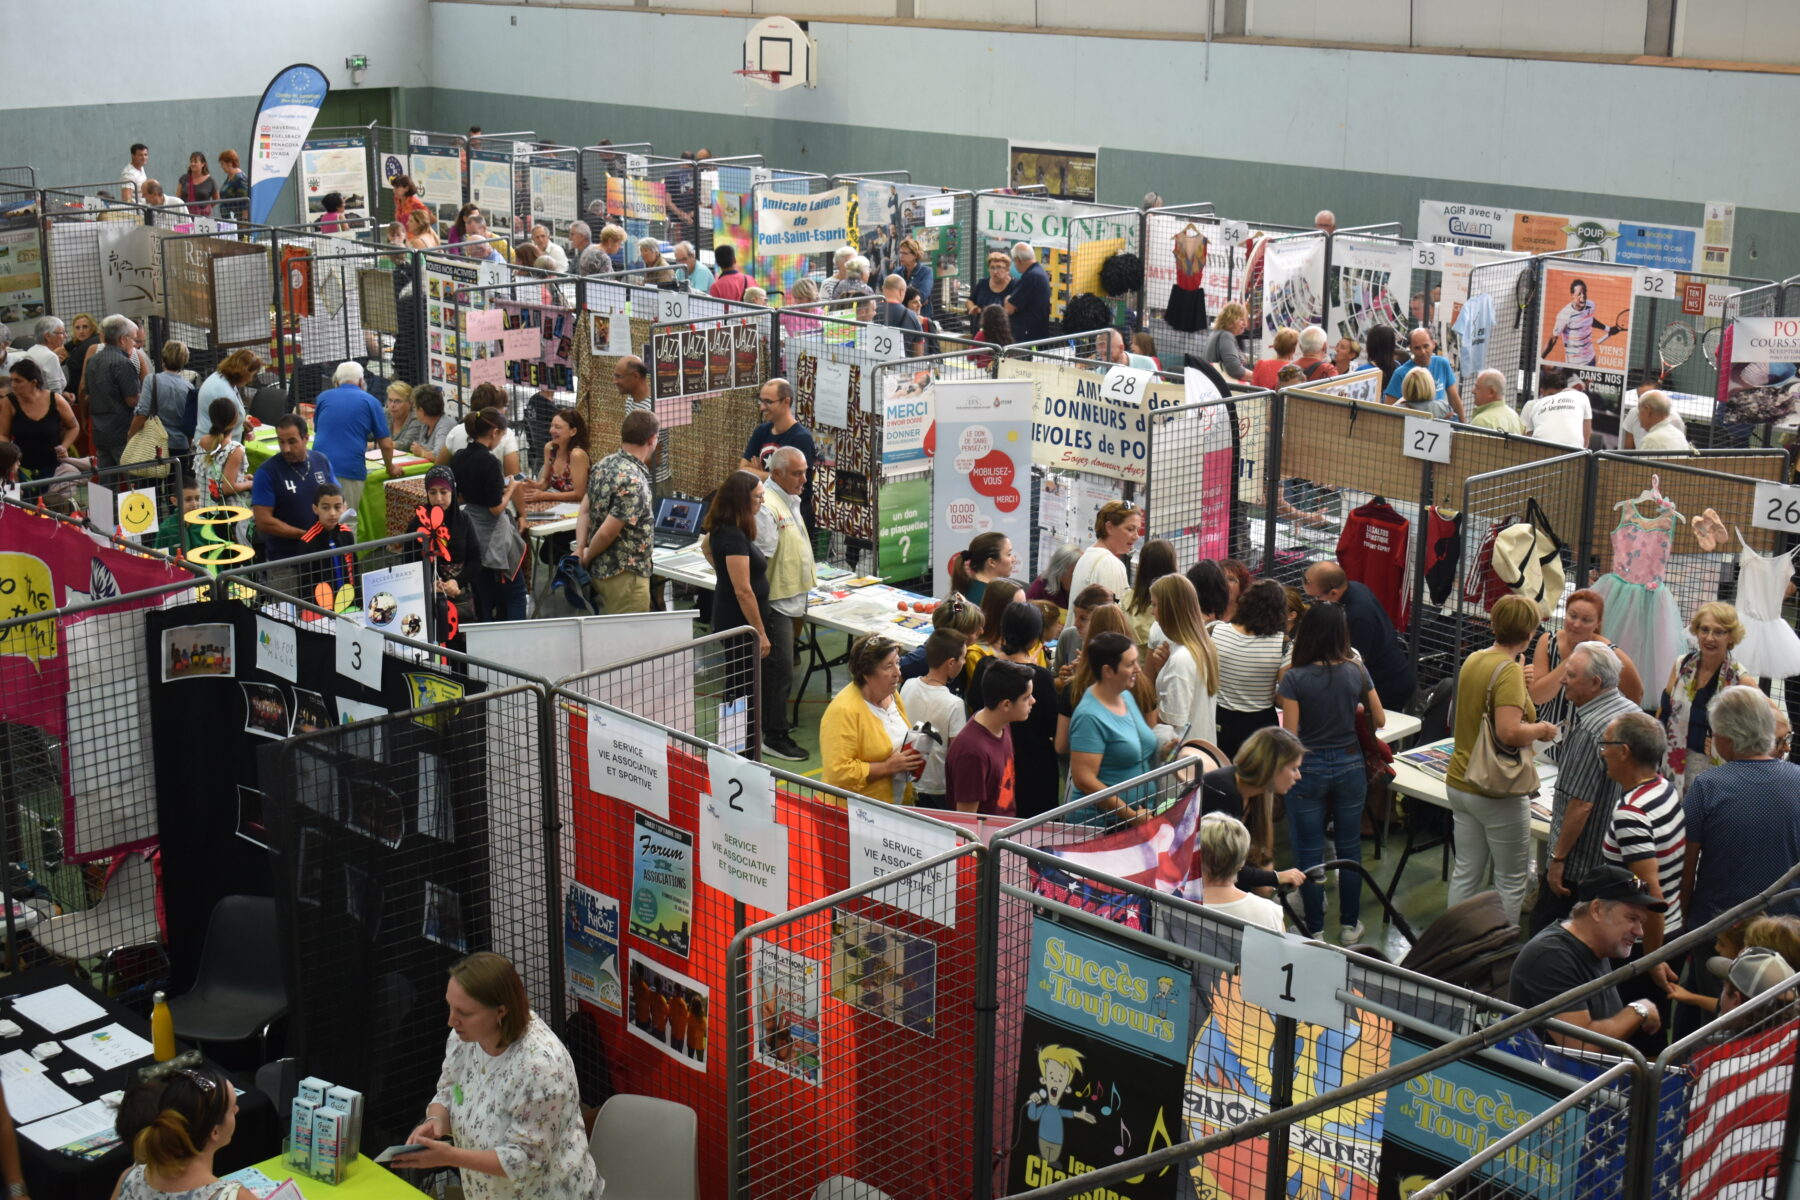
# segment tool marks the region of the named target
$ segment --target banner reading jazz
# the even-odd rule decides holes
[[[272,79],[257,106],[250,143],[250,223],[266,225],[328,91],[328,83],[322,71],[308,64],[297,64],[283,69]]]
[[[938,452],[934,460],[935,510],[932,547],[937,591],[940,595],[949,591],[951,559],[979,533],[997,529],[1021,548],[1029,544],[1029,506],[1024,497],[1030,471],[1032,388],[1022,381],[984,380],[942,381],[935,386]]]
[[[1165,1147],[1179,1140],[1183,1084],[1182,1061],[1189,1040],[1191,983],[1185,969],[1041,917],[1034,920],[1031,962],[1010,1131],[1008,1193],[1027,1191]],[[1180,1166],[1174,1165],[1109,1185],[1103,1194],[1133,1200],[1174,1197],[1179,1184]]]
[[[1635,272],[1631,269],[1590,262],[1572,261],[1565,264],[1544,264],[1540,302],[1539,363],[1575,371],[1591,379],[1595,372],[1612,373],[1621,383],[1629,361],[1629,329],[1632,313]]]
[[[757,189],[755,215],[756,253],[758,257],[811,254],[832,251],[846,244],[855,245],[858,241],[857,205],[854,190],[846,186],[815,194],[791,194],[773,190]]]

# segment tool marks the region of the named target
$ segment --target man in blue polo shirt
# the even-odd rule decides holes
[[[307,448],[307,422],[296,413],[282,415],[276,422],[279,453],[266,461],[256,471],[252,481],[251,498],[255,527],[263,542],[267,559],[274,564],[305,551],[302,539],[317,519],[313,510],[316,488],[323,484],[337,482],[330,462],[320,450]],[[272,570],[266,578],[269,585],[291,596],[300,583],[297,571],[284,567]]]
[[[1384,393],[1389,400],[1397,402],[1402,398],[1402,384],[1406,375],[1413,369],[1427,369],[1436,386],[1436,399],[1449,405],[1456,421],[1463,423],[1466,419],[1455,371],[1446,357],[1434,353],[1436,347],[1430,331],[1420,326],[1411,332],[1409,342],[1411,358],[1396,368]]]
[[[1012,248],[1012,259],[1020,274],[1010,294],[1003,302],[1010,319],[1016,342],[1036,341],[1051,336],[1049,327],[1051,288],[1047,272],[1036,260],[1035,250],[1028,243],[1020,242]]]
[[[374,440],[381,450],[389,478],[397,477],[393,456],[394,446],[384,406],[365,389],[363,365],[353,360],[341,363],[333,374],[334,387],[320,394],[315,402],[315,450],[323,455],[336,472],[348,509],[359,510],[367,473],[366,448]]]

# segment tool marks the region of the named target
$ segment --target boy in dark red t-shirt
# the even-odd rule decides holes
[[[946,791],[950,803],[959,811],[1011,817],[1016,814],[1015,791],[1016,772],[1009,726],[1028,717],[1034,704],[1032,673],[1021,665],[998,659],[988,664],[982,678],[982,706],[952,742],[945,763]]]

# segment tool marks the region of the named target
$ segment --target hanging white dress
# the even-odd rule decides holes
[[[1786,554],[1765,556],[1747,546],[1740,532],[1740,553],[1736,608],[1745,631],[1743,639],[1733,651],[1733,657],[1760,679],[1781,679],[1800,674],[1800,634],[1781,617],[1786,584],[1793,576],[1793,549]]]

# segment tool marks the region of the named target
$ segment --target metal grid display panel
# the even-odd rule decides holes
[[[733,942],[731,959],[734,1011],[729,1038],[739,1082],[732,1141],[737,1150],[732,1195],[740,1200],[775,1200],[831,1193],[828,1180],[849,1180],[889,1196],[969,1195],[975,1171],[976,1088],[982,1069],[977,1035],[980,965],[977,958],[978,895],[984,858],[977,846],[966,845],[946,861],[893,874],[847,893],[830,885],[847,883],[833,865],[821,894],[835,894],[831,905],[811,906],[762,924]],[[841,825],[836,809],[823,809],[804,818],[790,837],[808,828],[834,836]]]
[[[536,745],[542,693],[519,687],[285,740],[262,750],[276,891],[289,958],[294,1027],[306,1072],[356,1087],[368,1097],[369,1144],[399,1140],[417,1124],[422,1103],[435,1089],[445,1050],[442,999],[447,969],[466,954],[486,949],[513,961],[540,1016],[555,1028],[562,1007],[549,949],[559,930],[546,896],[544,787]]]
[[[383,226],[394,221],[394,197],[389,170],[396,160],[401,172],[412,176],[432,216],[445,228],[453,221],[461,205],[466,184],[466,166],[459,160],[466,147],[466,138],[456,135],[375,125],[328,131],[332,134],[359,136],[366,141],[371,164],[369,183],[373,193],[370,215]],[[412,155],[419,154],[448,158],[452,156],[431,152],[455,150],[460,185],[453,194],[433,195],[428,184],[422,184],[413,169]]]
[[[1148,211],[1143,217],[1142,256],[1145,283],[1140,324],[1155,342],[1155,355],[1167,370],[1180,370],[1187,354],[1201,359],[1219,311],[1230,301],[1233,257],[1230,245],[1222,239],[1222,225],[1209,202]],[[1204,239],[1203,266],[1198,283],[1178,267],[1175,248],[1179,238],[1196,235]]]
[[[0,821],[4,821],[9,894],[41,918],[36,934],[37,954],[49,954],[112,993],[166,978],[167,965],[149,865],[134,864],[108,900],[107,873],[126,869],[119,856],[156,850],[160,828],[152,758],[145,620],[147,611],[193,602],[198,584],[190,581],[118,597],[110,602],[74,604],[35,617],[0,620],[0,643],[13,655],[32,645],[42,657],[28,681],[7,696],[8,721],[0,724]],[[0,517],[10,521],[34,519],[8,503]],[[9,957],[26,947],[22,938],[9,945]],[[7,611],[20,608],[15,592]]]
[[[658,495],[670,491],[692,497],[708,497],[740,465],[745,445],[761,419],[756,400],[762,383],[774,373],[776,314],[765,310],[711,302],[712,307],[730,309],[728,316],[697,317],[703,306],[689,296],[689,321],[652,324],[633,317],[633,342],[642,347],[660,426],[659,447],[653,469]],[[594,357],[585,379],[584,402],[594,405],[607,432],[615,435],[627,407],[614,382],[610,365],[617,360],[603,355]],[[655,290],[635,290],[633,309],[654,312]],[[694,367],[704,367],[703,383]],[[729,352],[721,339],[731,337]]]
[[[657,161],[649,158],[654,145],[647,143],[608,143],[577,148],[577,219],[588,222],[595,241],[610,215],[608,181],[630,177],[647,178],[650,163]],[[634,166],[632,161],[642,159],[643,166]]]
[[[1671,395],[1674,412],[1682,418],[1687,440],[1695,447],[1738,447],[1774,444],[1767,427],[1715,421],[1715,410],[1720,378],[1730,367],[1707,353],[1709,331],[1718,331],[1739,317],[1777,316],[1782,292],[1775,282],[1758,278],[1734,276],[1698,276],[1672,275],[1668,295],[1635,295],[1629,324],[1632,358],[1626,385],[1639,389],[1655,387]],[[1695,347],[1686,361],[1665,374],[1658,348],[1662,336],[1685,325]],[[1720,287],[1731,288],[1715,313],[1707,311],[1705,291]]]
[[[292,404],[310,403],[332,386],[332,376],[339,364],[352,358],[365,364],[368,390],[380,398],[388,382],[424,383],[426,358],[419,300],[422,256],[403,247],[382,251],[358,242],[298,233],[283,234],[276,261],[279,322]]]
[[[1153,501],[1148,507],[1147,536],[1168,541],[1176,548],[1177,563],[1185,567],[1202,558],[1260,563],[1264,556],[1269,502],[1268,465],[1273,432],[1280,420],[1281,400],[1276,393],[1260,392],[1208,400],[1157,411],[1149,420],[1148,490]]]
[[[750,251],[751,211],[748,204],[753,179],[752,171],[765,165],[761,154],[716,156],[701,160],[695,200],[695,219],[697,226],[693,240],[697,250],[709,250],[725,240],[731,240],[739,250],[740,266],[744,264]]]
[[[49,311],[71,319],[74,314],[85,311],[100,320],[115,310],[106,304],[105,287],[108,249],[130,229],[145,225],[149,209],[108,198],[105,191],[85,192],[59,189],[43,192],[45,278],[48,290]]]
[[[128,491],[150,490],[155,501],[158,531],[166,517],[180,509],[184,483],[192,477],[187,468],[191,461],[177,457],[162,460],[163,473],[159,475],[138,475],[139,470],[155,470],[154,466],[142,465],[95,468],[79,476],[53,476],[19,483],[19,499],[24,503],[87,523],[97,537],[113,537],[113,530],[104,530],[90,519],[97,496],[90,489],[91,484],[112,492],[115,511],[119,496]],[[192,544],[197,533],[196,528],[182,524],[170,532]],[[171,555],[185,546],[171,544],[161,548]],[[157,536],[143,538],[144,544],[156,550]]]
[[[877,553],[873,573],[893,582],[920,579],[920,590],[930,592],[934,563],[948,560],[949,549],[934,546],[915,559],[910,553],[915,542],[929,547],[934,533],[935,487],[934,458],[928,457],[920,461],[879,465],[872,473],[871,505],[878,526]],[[897,396],[925,395],[936,383],[991,379],[996,356],[990,351],[948,348],[951,339],[937,339],[946,350],[938,356],[875,364],[870,368],[878,404],[890,394]],[[1021,573],[1036,574],[1036,538],[1021,558]],[[876,459],[883,460],[887,427],[884,421],[876,423]]]
[[[180,340],[190,352],[187,368],[203,381],[234,348],[249,347],[266,359],[273,359],[277,323],[273,307],[273,291],[279,277],[274,267],[275,233],[263,229],[221,237],[216,234],[198,233],[165,237],[160,244],[161,313],[144,327],[149,339],[146,348],[160,367],[162,347],[169,340]],[[200,413],[195,438],[208,431],[207,416]]]
[[[756,227],[756,214],[760,211],[761,197],[769,195],[794,196],[812,196],[833,190],[833,182],[824,175],[776,170],[770,180],[753,182],[749,190],[750,212],[742,218],[748,222],[751,241],[747,248],[735,232],[730,239],[737,245],[739,268],[751,277],[753,284],[761,286],[771,294],[790,295],[797,280],[829,270],[836,246],[811,254],[769,254],[764,252],[761,232]],[[874,233],[863,236],[864,247],[875,246],[886,234]],[[722,169],[720,175],[723,188],[729,169]],[[879,292],[879,282],[872,279],[869,284]],[[721,231],[715,229],[715,245]]]
[[[1788,460],[1781,450],[1741,452],[1717,451],[1700,458],[1661,459],[1649,456],[1602,453],[1594,457],[1594,500],[1589,538],[1591,562],[1590,582],[1614,599],[1625,591],[1619,578],[1605,578],[1616,567],[1616,552],[1638,535],[1624,532],[1634,526],[1660,528],[1658,505],[1651,499],[1632,504],[1654,485],[1686,520],[1671,522],[1668,559],[1657,590],[1670,598],[1662,601],[1684,630],[1681,649],[1687,649],[1686,627],[1698,606],[1712,599],[1738,603],[1739,535],[1756,553],[1768,555],[1784,550],[1781,535],[1753,526],[1755,484],[1786,480]],[[1728,533],[1710,552],[1697,541],[1693,524],[1707,508],[1714,510]],[[1661,694],[1666,678],[1644,678],[1647,701]],[[1644,657],[1635,646],[1622,647],[1636,658]]]

